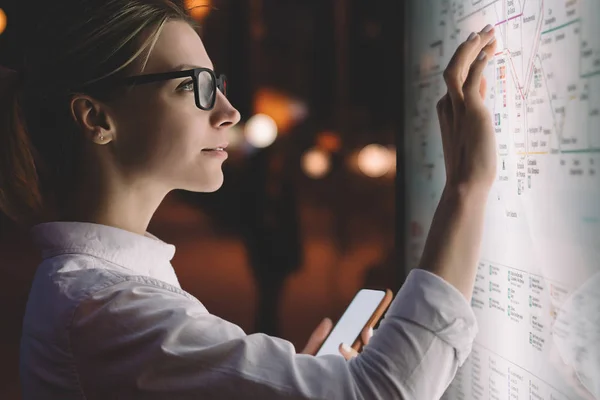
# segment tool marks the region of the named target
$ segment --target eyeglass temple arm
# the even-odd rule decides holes
[[[126,84],[142,84],[149,83],[171,79],[174,79],[188,76],[193,78],[194,74],[193,70],[187,70],[185,71],[176,71],[143,75],[129,77],[123,78],[120,81]]]

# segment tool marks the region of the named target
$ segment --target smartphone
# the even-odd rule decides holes
[[[361,289],[355,296],[341,317],[331,331],[315,355],[335,354],[340,355],[339,346],[342,343],[350,344],[354,350],[359,351],[363,345],[361,333],[365,327],[374,327],[378,322],[391,302],[393,297],[393,292],[389,289],[383,290]]]

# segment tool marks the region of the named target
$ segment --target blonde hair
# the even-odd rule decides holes
[[[165,23],[170,20],[183,20],[197,27],[181,3],[170,0],[62,0],[58,2],[43,1],[34,9],[39,21],[28,15],[28,23],[23,34],[24,79],[13,73],[0,73],[0,192],[0,211],[20,226],[26,228],[36,223],[58,218],[65,203],[69,185],[76,177],[83,143],[69,109],[70,100],[75,93],[85,93],[105,100],[119,93],[115,90],[81,89],[103,85],[88,86],[110,76],[126,75],[132,63],[145,54],[145,58],[141,64],[143,70]]]

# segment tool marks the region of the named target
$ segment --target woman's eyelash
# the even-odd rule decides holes
[[[182,83],[179,87],[179,89],[183,90],[187,90],[185,89],[188,85],[192,85],[191,86],[189,90],[193,90],[193,80],[192,80]]]

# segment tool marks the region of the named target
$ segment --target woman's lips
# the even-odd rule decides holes
[[[202,153],[208,156],[210,156],[222,158],[227,158],[228,154],[223,147],[216,147],[218,148],[208,149],[204,149],[203,148]]]

